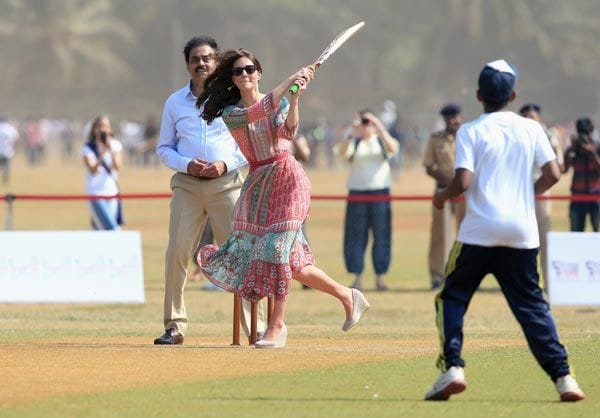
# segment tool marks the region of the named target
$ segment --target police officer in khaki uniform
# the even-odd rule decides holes
[[[543,280],[545,285],[547,281],[547,234],[551,229],[551,201],[544,199],[537,199],[535,204],[536,218],[537,219],[540,245],[539,253]],[[557,162],[561,171],[564,172],[564,155],[560,141],[555,132],[547,127],[542,119],[541,113],[542,111],[541,106],[535,103],[527,103],[520,108],[519,112],[521,116],[532,119],[541,124],[557,157]],[[550,189],[541,195],[544,197],[550,196]],[[541,171],[537,170],[534,177],[537,178],[541,175]]]
[[[436,191],[445,188],[450,182],[454,176],[455,148],[455,136],[462,122],[461,107],[453,102],[441,108],[440,114],[444,119],[445,129],[431,135],[425,153],[423,161],[427,174],[436,181]],[[461,200],[447,205],[442,209],[438,209],[432,206],[432,219],[428,261],[432,289],[436,289],[441,286],[444,276],[445,265],[453,240],[451,228],[451,216],[456,218],[456,231],[465,214],[465,203]]]

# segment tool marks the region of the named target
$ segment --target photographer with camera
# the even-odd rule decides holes
[[[347,271],[355,275],[354,281],[350,287],[361,290],[362,286],[362,275],[364,268],[364,255],[367,247],[369,232],[373,235],[372,256],[373,266],[376,276],[376,290],[385,292],[388,288],[383,279],[383,275],[387,273],[391,259],[391,201],[383,199],[390,196],[391,176],[389,159],[399,151],[399,142],[389,134],[382,122],[368,110],[360,112],[353,120],[352,132],[347,135],[340,147],[340,155],[344,156],[350,164],[350,174],[347,184],[350,198],[354,195],[367,195],[373,197],[373,201],[348,201],[345,216],[344,255]]]
[[[110,119],[104,115],[99,115],[92,122],[88,138],[83,148],[83,159],[86,170],[86,193],[90,196],[113,196],[119,194],[118,174],[122,161],[122,144],[114,138]],[[119,198],[109,199],[90,199],[89,203],[91,214],[91,223],[94,230],[119,230],[122,223]]]
[[[571,201],[569,209],[570,225],[570,231],[585,231],[585,224],[586,216],[589,215],[594,233],[598,232],[600,224],[600,143],[593,140],[594,125],[589,118],[581,118],[576,121],[577,135],[572,137],[571,142],[565,153],[565,173],[573,166],[573,176],[570,190],[573,195],[596,195],[598,199],[590,201]]]

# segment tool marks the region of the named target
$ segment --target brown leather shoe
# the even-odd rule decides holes
[[[174,329],[167,329],[163,335],[155,339],[154,342],[155,345],[175,345],[182,344],[184,340],[184,336],[178,332]]]

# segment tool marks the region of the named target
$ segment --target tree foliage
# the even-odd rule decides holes
[[[0,94],[9,104],[7,113],[17,117],[32,112],[57,116],[85,117],[102,110],[132,118],[159,111],[167,94],[186,80],[182,51],[184,42],[193,35],[204,33],[213,35],[224,48],[245,47],[257,53],[265,66],[264,83],[267,88],[300,66],[310,63],[339,31],[363,19],[368,25],[318,71],[314,84],[314,92],[306,96],[305,112],[309,117],[324,114],[334,118],[344,117],[359,108],[374,107],[387,98],[396,100],[405,113],[418,118],[421,113],[428,115],[446,100],[470,102],[475,112],[477,105],[473,99],[477,73],[484,62],[503,56],[519,65],[522,77],[521,89],[527,98],[550,103],[545,107],[558,117],[574,117],[569,112],[596,113],[600,95],[598,68],[600,53],[600,3],[596,0],[529,0],[486,1],[482,0],[378,0],[370,2],[355,0],[245,0],[221,0],[217,2],[202,0],[0,0],[0,68],[5,82],[0,86]]]

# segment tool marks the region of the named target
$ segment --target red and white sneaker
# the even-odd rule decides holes
[[[579,401],[585,399],[585,394],[578,385],[575,379],[570,375],[565,375],[565,376],[558,378],[555,384],[557,390],[560,396],[560,400],[564,402],[572,402]]]
[[[447,401],[451,395],[457,394],[462,392],[466,389],[467,385],[464,374],[464,370],[462,367],[454,366],[451,367],[438,378],[431,389],[425,394],[425,400],[438,401]]]

